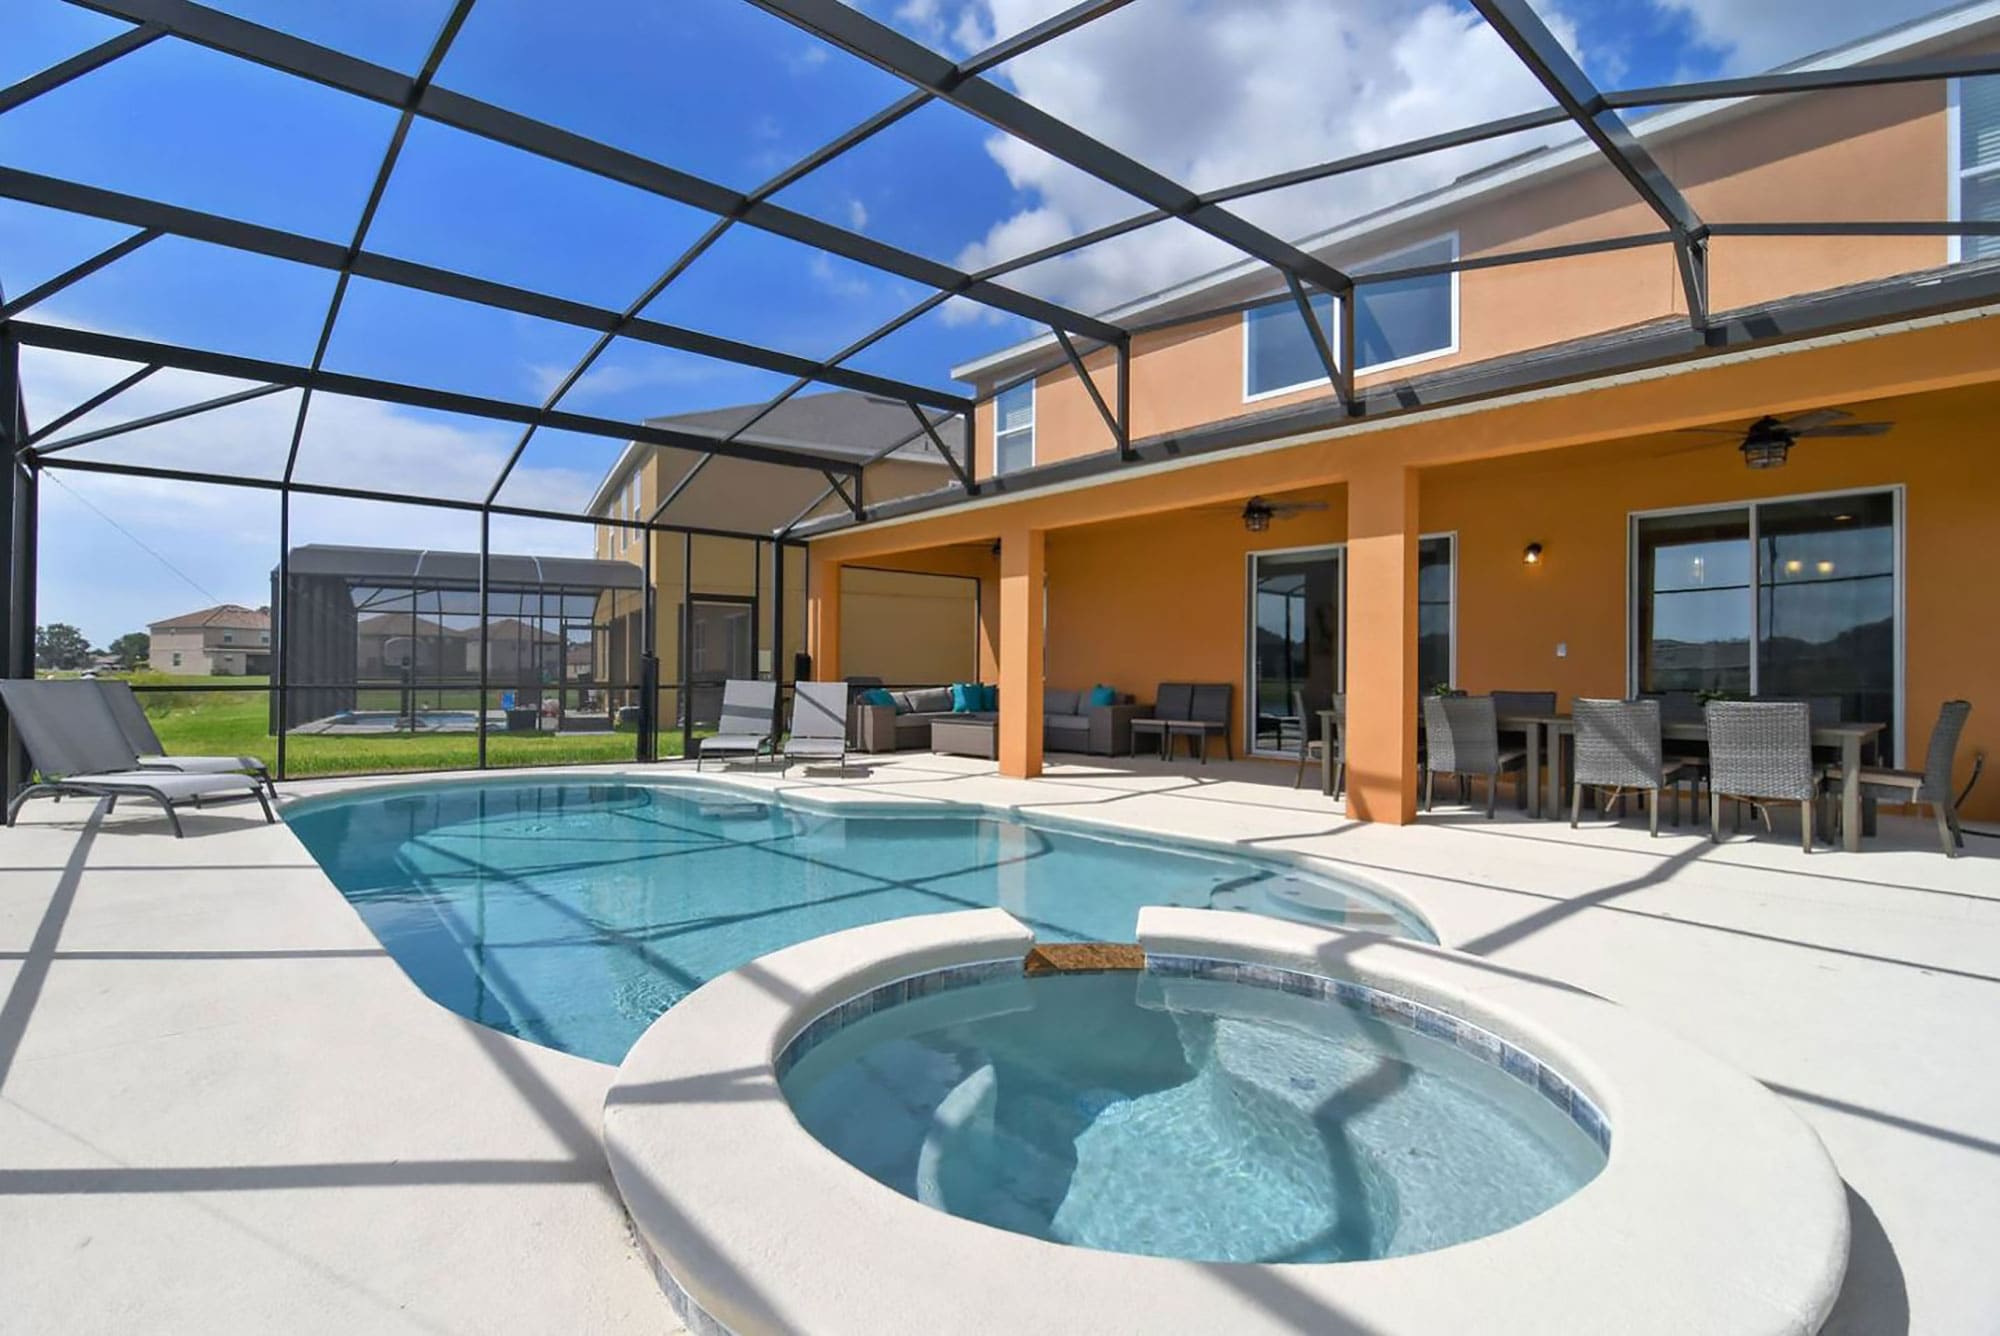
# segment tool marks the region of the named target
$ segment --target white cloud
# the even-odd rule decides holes
[[[825,252],[814,252],[808,266],[809,273],[815,284],[829,295],[846,301],[859,302],[871,299],[875,293],[875,285],[864,275],[869,272],[857,266],[852,267],[836,265]]]
[[[1548,105],[1546,91],[1469,7],[1449,0],[1233,0],[1148,0],[1113,13],[1002,66],[995,74],[1032,104],[1194,190],[1210,189]],[[1647,0],[1663,17],[1684,21],[1693,32],[1684,63],[1689,74],[1757,69],[1795,59],[1942,8],[1933,0]],[[1558,126],[1237,202],[1232,209],[1282,238],[1301,238],[1445,184],[1465,172],[1572,135]],[[1007,136],[993,135],[986,148],[1018,194],[1020,204],[956,257],[961,267],[976,270],[1141,211],[1123,194]],[[1238,253],[1193,228],[1170,222],[1013,274],[1005,282],[1090,310],[1101,310],[1233,261]],[[870,6],[903,30],[955,55],[976,50],[1064,9],[1062,0],[883,0]],[[1600,15],[1575,0],[1536,0],[1537,11],[1572,52],[1581,49],[1576,17],[1599,19],[1587,63],[1603,77],[1615,76],[1629,56],[1617,44],[1644,24]]]
[[[1658,9],[1686,17],[1699,41],[1722,56],[1726,72],[1734,74],[1760,71],[1842,45],[1922,16],[1943,12],[1953,6],[1930,0],[1652,0]]]
[[[856,231],[864,231],[868,224],[869,212],[864,202],[857,197],[849,196],[846,202],[849,229]]]
[[[793,74],[805,74],[825,66],[830,58],[828,49],[822,45],[813,44],[798,48],[787,53],[784,62]]]
[[[1446,0],[1360,0],[1333,6],[1314,0],[1245,0],[1222,6],[1199,0],[1149,0],[1106,17],[1003,66],[1002,76],[1028,101],[1192,189],[1211,189],[1547,104],[1545,91],[1475,14]],[[987,147],[1025,202],[959,257],[960,266],[976,269],[1140,211],[1127,196],[1016,141],[995,135]],[[1235,251],[1175,221],[1016,273],[1011,282],[1090,309],[1101,309],[1235,259]],[[1471,166],[1521,151],[1528,144],[1514,138],[1442,158],[1420,160],[1248,202],[1239,209],[1279,236],[1301,237],[1441,183]],[[934,14],[940,31],[958,32],[971,47],[1020,30],[1062,7],[1047,0],[976,0],[956,15]],[[1544,4],[1541,11],[1565,41],[1575,42],[1574,27],[1558,9]]]

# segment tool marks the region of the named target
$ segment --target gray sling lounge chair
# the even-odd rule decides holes
[[[94,681],[0,681],[0,695],[38,773],[38,782],[25,786],[6,810],[6,824],[12,828],[20,808],[30,797],[93,796],[115,800],[127,796],[147,798],[161,805],[177,839],[183,834],[175,807],[185,803],[199,806],[203,799],[255,798],[269,823],[276,819],[256,778],[245,774],[191,774],[142,769]]]
[[[258,780],[268,795],[276,796],[272,778],[264,762],[255,756],[169,756],[130,684],[116,680],[100,680],[96,683],[125,740],[137,755],[138,768],[190,774],[249,774]]]
[[[835,760],[844,775],[847,739],[849,685],[844,682],[799,682],[795,684],[790,732],[780,753],[786,770],[793,761]]]
[[[700,739],[696,758],[698,772],[704,761],[712,756],[749,755],[754,769],[763,755],[773,749],[777,699],[777,684],[771,681],[731,679],[724,684],[717,734]]]

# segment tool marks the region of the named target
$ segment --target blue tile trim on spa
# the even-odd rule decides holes
[[[1611,1124],[1585,1093],[1553,1067],[1491,1031],[1451,1013],[1369,985],[1261,964],[1202,957],[1148,954],[1145,971],[1163,978],[1189,978],[1246,984],[1329,1002],[1453,1046],[1479,1061],[1499,1068],[1558,1108],[1608,1155],[1611,1147]],[[1022,960],[1010,958],[959,965],[893,980],[826,1009],[791,1037],[774,1058],[775,1075],[781,1080],[800,1057],[846,1025],[917,998],[1022,974]]]

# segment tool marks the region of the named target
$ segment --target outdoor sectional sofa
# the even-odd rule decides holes
[[[853,713],[856,750],[877,753],[930,748],[930,725],[938,719],[995,719],[995,711],[954,712],[948,686],[889,692],[898,705],[856,704]],[[1129,696],[1120,696],[1117,704],[1093,706],[1088,704],[1089,693],[1048,687],[1044,693],[1044,745],[1048,750],[1103,755],[1121,754],[1129,750],[1130,722],[1149,708],[1134,704]]]

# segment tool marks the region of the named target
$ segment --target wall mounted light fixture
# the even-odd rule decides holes
[[[1522,560],[1527,565],[1540,565],[1543,558],[1543,546],[1538,542],[1531,542],[1524,548]]]

